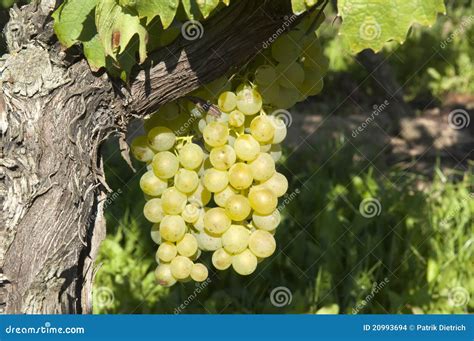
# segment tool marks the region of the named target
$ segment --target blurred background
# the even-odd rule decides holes
[[[261,263],[254,274],[245,278],[228,271],[211,271],[209,282],[179,284],[169,289],[157,286],[154,276],[156,246],[150,238],[150,225],[141,214],[144,201],[138,182],[145,169],[137,162],[135,174],[121,158],[117,140],[110,140],[103,148],[107,180],[113,191],[106,204],[107,236],[101,247],[95,276],[94,313],[365,313],[474,313],[474,157],[474,6],[470,0],[447,1],[448,12],[431,28],[414,27],[404,45],[389,44],[379,55],[366,51],[355,57],[345,53],[337,36],[339,23],[334,7],[327,10],[326,23],[321,26],[320,32],[330,68],[322,94],[311,98],[291,109],[291,119],[284,158],[278,169],[290,179],[288,194],[284,201],[283,220],[277,231],[277,250],[273,256]],[[0,21],[4,24],[14,0],[3,0]],[[139,125],[138,121],[129,131],[133,136]],[[209,257],[203,260],[210,265]]]

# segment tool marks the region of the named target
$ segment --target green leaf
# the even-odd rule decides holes
[[[159,15],[161,21],[164,29],[170,26],[174,19],[179,5],[179,0],[137,0],[136,4],[136,8],[140,17],[146,18],[148,23],[155,17]]]
[[[80,36],[84,34],[88,34],[95,29],[94,25],[87,24],[94,18],[94,9],[97,3],[97,0],[70,0],[63,2],[53,14],[52,16],[54,20],[54,30],[61,44],[68,48],[76,43],[80,40]]]
[[[230,4],[230,0],[182,0],[182,4],[189,19],[194,19],[207,18],[218,6],[221,2],[227,6]]]
[[[146,50],[147,34],[147,30],[141,24],[139,18],[128,9],[124,8],[117,4],[115,0],[99,0],[96,9],[96,23],[98,34],[106,55],[111,57],[117,61],[120,53],[124,52],[133,36],[138,36],[137,48],[138,47],[140,63],[145,61],[147,54]]]
[[[84,54],[88,61],[90,68],[94,71],[98,71],[100,68],[105,67],[106,63],[105,57],[105,53],[98,35],[96,34],[91,40],[83,42],[83,46]]]
[[[430,26],[435,22],[438,13],[445,13],[446,11],[443,0],[419,0],[415,1],[401,0],[338,0],[339,15],[343,21],[340,32],[344,43],[352,53],[356,53],[367,48],[370,48],[377,52],[383,48],[385,42],[392,40],[402,43],[405,41],[408,30],[415,23]]]

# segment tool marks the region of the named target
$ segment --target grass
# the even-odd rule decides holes
[[[440,171],[431,179],[393,169],[380,171],[361,159],[352,145],[341,139],[317,147],[317,153],[287,151],[289,157],[281,167],[281,171],[289,177],[291,182],[283,221],[277,232],[278,249],[274,256],[260,264],[255,274],[245,278],[236,275],[230,270],[222,272],[211,271],[210,282],[201,287],[188,282],[166,290],[156,285],[153,278],[155,245],[150,241],[148,225],[140,212],[144,202],[138,186],[139,174],[132,174],[116,154],[106,163],[108,179],[114,189],[121,192],[107,208],[108,235],[100,251],[95,287],[95,313],[174,313],[180,305],[183,313],[315,313],[319,312],[364,313],[461,313],[474,311],[474,279],[471,275],[474,269],[473,180],[471,171],[448,180]],[[273,306],[270,299],[272,289],[282,286],[288,288],[292,297],[291,304],[280,307]],[[366,218],[361,214],[360,206],[363,199],[372,200],[376,207],[373,217]],[[110,143],[105,149],[105,155],[110,155],[118,147]],[[104,289],[108,296],[101,296]]]

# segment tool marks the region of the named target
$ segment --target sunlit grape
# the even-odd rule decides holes
[[[250,251],[258,257],[262,258],[266,258],[272,255],[276,248],[276,243],[274,238],[269,232],[262,230],[258,230],[251,233],[249,240],[249,247]]]
[[[264,153],[260,153],[257,158],[248,164],[251,170],[253,178],[258,181],[264,181],[270,179],[274,175],[275,171],[275,163],[271,155]]]
[[[252,221],[255,227],[262,230],[271,231],[275,230],[278,226],[281,220],[281,216],[279,211],[275,209],[275,211],[268,215],[261,215],[257,213],[253,213],[252,217]]]
[[[244,276],[249,275],[254,272],[257,266],[258,261],[256,257],[250,250],[246,249],[239,254],[232,256],[232,266],[235,271],[239,274]]]
[[[177,248],[175,244],[173,243],[167,242],[163,242],[159,247],[157,251],[156,256],[157,261],[168,262],[169,262],[174,258],[176,257],[177,253]]]
[[[146,202],[143,211],[144,215],[147,220],[154,223],[159,223],[162,219],[164,215],[163,209],[162,206],[162,200],[159,198],[154,198]]]
[[[142,162],[148,162],[152,160],[155,154],[154,152],[148,144],[146,136],[138,136],[132,141],[131,146],[131,152],[135,159],[136,159]]]
[[[188,202],[196,205],[200,207],[203,207],[208,204],[211,199],[211,194],[202,184],[198,184],[198,185],[195,191],[188,195]]]
[[[231,266],[232,262],[232,255],[230,254],[222,248],[215,250],[212,256],[212,263],[216,269],[221,270],[225,270]]]
[[[253,181],[252,171],[248,165],[244,163],[235,163],[229,170],[229,181],[232,186],[236,189],[240,190],[245,189],[250,187]]]
[[[205,231],[205,230],[197,232],[193,232],[193,234],[196,238],[197,239],[199,248],[204,251],[214,251],[222,247],[222,241],[221,237],[212,236]]]
[[[236,194],[236,190],[230,186],[228,186],[222,191],[218,192],[214,194],[214,202],[219,206],[225,208],[227,201],[230,197]]]
[[[261,96],[257,90],[250,87],[244,87],[237,92],[237,107],[239,111],[246,115],[253,115],[257,113],[261,110],[263,102]]]
[[[179,161],[184,168],[188,169],[193,170],[200,167],[204,157],[202,149],[199,145],[192,143],[188,143],[182,147],[179,151]]]
[[[241,112],[237,110],[233,110],[229,115],[229,125],[231,125],[233,127],[242,127],[245,121],[245,115]]]
[[[225,171],[219,170],[212,168],[205,171],[202,182],[205,188],[211,192],[220,192],[228,185],[229,181],[228,173]]]
[[[229,112],[236,108],[237,102],[237,97],[234,92],[229,91],[225,91],[220,94],[218,100],[218,105],[221,110],[225,112]]]
[[[199,218],[202,209],[195,204],[193,203],[189,203],[191,204],[187,204],[181,214],[185,222],[190,223],[195,223]]]
[[[270,178],[261,184],[261,186],[267,188],[273,192],[277,197],[281,197],[282,196],[287,192],[288,188],[288,181],[284,175],[280,173],[276,172],[270,177]]]
[[[163,211],[168,214],[176,215],[182,212],[186,204],[187,199],[186,195],[174,187],[171,187],[166,189],[163,193],[161,198],[162,202]]]
[[[210,161],[214,168],[221,170],[226,170],[234,164],[236,160],[236,154],[233,148],[228,145],[224,145],[224,146],[213,148],[211,152],[209,157]]]
[[[152,196],[160,196],[163,192],[168,186],[168,181],[159,178],[155,176],[154,172],[151,170],[143,174],[140,180],[140,187],[145,194]]]
[[[207,231],[212,234],[217,235],[224,233],[231,225],[231,219],[227,215],[225,209],[218,207],[212,208],[205,213],[204,218],[204,226]]]
[[[182,239],[177,243],[177,250],[180,255],[187,257],[191,257],[197,252],[198,248],[198,244],[196,239],[192,234],[188,233],[186,233]]]
[[[173,277],[179,280],[185,279],[190,276],[193,265],[193,263],[189,258],[182,256],[177,256],[171,261],[170,265],[171,269],[171,273]]]
[[[267,215],[271,213],[276,209],[278,202],[277,197],[271,190],[264,188],[254,189],[250,190],[248,197],[251,207],[258,213],[263,215]]]
[[[245,196],[241,195],[232,195],[227,201],[225,208],[227,214],[232,220],[237,221],[241,221],[248,217],[250,213],[251,209],[250,204],[248,200]]]
[[[185,169],[180,169],[175,176],[174,181],[175,187],[181,192],[186,193],[190,193],[194,191],[197,187],[199,184],[199,179],[198,174],[194,171],[189,170]]]
[[[154,174],[158,177],[163,179],[167,179],[171,178],[175,175],[178,170],[179,166],[179,162],[176,156],[168,151],[160,152],[155,155],[152,162],[153,170]]]
[[[251,161],[256,158],[260,151],[260,146],[257,140],[251,135],[247,134],[244,134],[239,136],[236,140],[234,144],[234,149],[238,158],[244,161]]]
[[[250,127],[251,135],[259,142],[264,143],[268,143],[272,141],[274,136],[275,131],[275,127],[269,117],[265,115],[259,115],[252,120]]]
[[[176,141],[176,136],[169,128],[160,126],[154,128],[150,130],[147,136],[149,145],[156,151],[167,151],[173,147]]]
[[[227,126],[222,123],[218,122],[211,122],[204,128],[203,135],[205,142],[212,147],[216,147],[224,145],[227,141],[229,135]]]
[[[203,264],[199,263],[197,263],[192,266],[191,273],[190,275],[193,280],[197,282],[201,282],[205,281],[208,277],[208,271],[207,267]]]
[[[232,254],[236,254],[241,252],[247,248],[250,234],[250,231],[246,228],[240,225],[231,225],[227,230],[222,236],[222,245],[226,251]]]
[[[182,217],[177,215],[168,215],[162,218],[160,225],[160,235],[164,240],[172,242],[176,242],[180,240],[184,235],[186,231],[186,225]]]
[[[158,265],[155,271],[155,277],[157,281],[161,286],[165,287],[169,287],[173,285],[177,282],[176,280],[173,276],[171,270],[171,266],[168,264],[161,264],[159,265]]]

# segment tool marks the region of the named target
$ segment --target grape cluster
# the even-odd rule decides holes
[[[153,224],[151,237],[159,245],[156,255],[158,266],[154,274],[161,285],[170,286],[179,281],[205,281],[209,272],[204,264],[197,262],[203,250],[212,252],[212,265],[220,271],[232,267],[239,275],[248,275],[254,272],[258,262],[272,255],[276,248],[275,231],[281,219],[278,207],[278,198],[284,195],[288,188],[288,180],[276,170],[275,164],[282,156],[280,143],[285,139],[287,132],[286,122],[278,115],[279,111],[321,91],[323,76],[327,67],[317,36],[304,34],[308,24],[304,20],[296,30],[278,38],[271,48],[249,65],[245,76],[224,77],[204,86],[187,97],[165,105],[144,124],[146,135],[137,137],[132,143],[131,148],[134,157],[148,164],[147,171],[140,180],[140,186],[147,200],[143,215]]]

